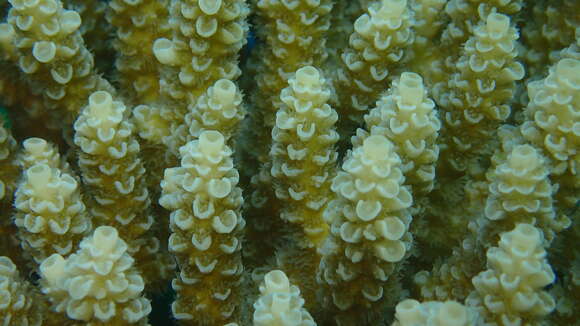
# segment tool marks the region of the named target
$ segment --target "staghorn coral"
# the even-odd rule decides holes
[[[145,180],[145,167],[139,156],[140,146],[133,132],[133,125],[127,118],[126,106],[121,102],[114,101],[111,95],[104,91],[97,91],[89,96],[88,103],[74,123],[75,132],[74,141],[80,151],[78,161],[79,169],[86,187],[86,191],[90,196],[88,207],[96,226],[109,225],[118,228],[122,238],[127,242],[131,254],[137,260],[137,264],[144,276],[152,281],[159,277],[164,278],[168,276],[168,271],[173,265],[159,254],[159,241],[150,230],[155,218],[150,207],[151,201]],[[151,259],[158,259],[157,264],[151,264]]]
[[[272,131],[273,144],[271,150],[273,161],[271,173],[275,180],[276,196],[280,199],[288,202],[282,210],[281,217],[287,221],[301,225],[305,235],[309,241],[308,246],[318,246],[328,233],[328,227],[321,216],[330,194],[330,183],[334,175],[331,168],[336,163],[337,153],[332,146],[338,141],[338,134],[334,127],[338,117],[335,111],[326,103],[331,94],[318,70],[310,65],[297,70],[295,76],[289,80],[289,87],[283,89],[280,96],[283,103],[276,116],[276,124]]]
[[[121,88],[126,94],[127,101],[140,104],[154,102],[161,96],[159,86],[159,77],[160,67],[156,64],[156,59],[151,46],[140,46],[140,44],[152,44],[156,39],[170,36],[171,27],[167,18],[169,1],[165,0],[131,1],[125,0],[109,1],[109,9],[106,14],[107,21],[116,29],[117,36],[114,40],[114,47],[120,54],[115,63]]]
[[[257,67],[257,76],[258,98],[253,98],[252,102],[261,109],[256,112],[254,119],[257,123],[262,122],[272,128],[275,124],[275,117],[281,90],[286,87],[288,79],[300,68],[306,66],[321,66],[328,56],[325,36],[330,27],[330,14],[333,4],[328,0],[312,1],[306,0],[290,1],[268,0],[257,0],[256,7],[259,24],[265,27],[258,31],[265,40],[265,44],[259,50],[263,55],[263,63]],[[266,101],[261,100],[263,96],[269,97]]]
[[[564,58],[549,68],[549,72],[546,78],[528,83],[528,94],[531,100],[523,113],[529,118],[521,125],[521,131],[525,138],[539,148],[543,150],[550,159],[553,174],[561,186],[556,198],[561,201],[564,207],[573,207],[578,199],[578,192],[580,188],[580,88],[580,59]]]
[[[239,88],[231,81],[227,79],[220,79],[210,86],[204,94],[199,97],[195,106],[190,106],[189,111],[185,116],[185,124],[188,128],[180,130],[184,135],[174,136],[179,137],[179,144],[183,145],[192,140],[197,139],[202,132],[208,130],[215,130],[220,132],[226,138],[226,142],[230,145],[234,145],[234,137],[241,121],[245,115],[245,111],[242,105],[242,95]]]
[[[495,157],[495,169],[489,169],[489,193],[484,211],[486,218],[491,221],[487,227],[488,229],[484,234],[488,237],[492,237],[491,241],[479,240],[485,243],[493,242],[499,234],[507,231],[519,223],[525,223],[536,224],[542,231],[547,241],[553,240],[556,232],[560,231],[566,227],[566,223],[556,221],[553,205],[553,199],[554,189],[547,178],[548,170],[544,159],[535,148],[529,145],[515,145],[508,153]]]
[[[368,12],[360,16],[354,23],[354,30],[349,39],[349,47],[345,49],[341,56],[342,64],[337,73],[337,93],[340,106],[339,113],[347,119],[342,119],[346,125],[339,127],[341,133],[347,133],[351,132],[352,127],[348,125],[347,120],[360,123],[364,112],[374,101],[385,87],[385,81],[390,77],[394,77],[397,67],[401,67],[407,56],[414,39],[414,35],[412,13],[406,0],[383,0],[371,4],[368,8]]]
[[[401,169],[401,160],[394,150],[394,145],[381,135],[373,135],[365,139],[363,143],[347,154],[341,170],[333,180],[332,189],[336,198],[328,204],[324,214],[325,220],[329,223],[331,232],[321,250],[322,258],[319,270],[318,282],[330,290],[333,305],[341,311],[337,316],[337,323],[350,325],[368,310],[373,311],[380,308],[382,303],[389,299],[386,294],[390,292],[387,281],[400,267],[400,263],[408,254],[412,238],[408,230],[412,218],[408,210],[412,203],[412,197],[408,186],[403,186],[404,178]]]
[[[415,195],[428,193],[433,189],[435,178],[435,167],[439,154],[439,147],[437,143],[438,132],[441,127],[441,123],[437,115],[434,102],[427,97],[427,92],[424,86],[422,78],[418,74],[405,72],[394,82],[388,93],[377,102],[376,109],[372,109],[365,117],[366,126],[372,135],[383,135],[393,142],[402,160],[403,171],[407,179],[405,184],[412,185]]]
[[[493,141],[497,127],[509,117],[511,108],[509,101],[513,99],[515,91],[515,82],[523,78],[525,71],[523,65],[515,60],[517,55],[516,44],[518,34],[508,16],[494,13],[489,15],[474,28],[473,34],[464,45],[462,54],[455,67],[444,94],[435,94],[435,98],[439,98],[443,109],[442,119],[447,130],[444,142],[447,145],[442,148],[442,160],[446,161],[456,170],[466,170],[472,174],[482,174],[481,164],[473,160],[481,160],[481,156],[490,155],[490,145]]]
[[[85,46],[79,30],[82,20],[76,11],[63,9],[61,2],[56,0],[42,0],[34,1],[12,0],[7,19],[14,29],[15,34],[13,43],[18,54],[18,67],[34,80],[35,86],[41,89],[47,104],[52,108],[64,110],[63,116],[68,119],[80,110],[88,94],[94,90],[100,89],[113,92],[111,85],[97,74],[94,68],[93,56]]]
[[[294,257],[297,253],[289,255],[283,250],[277,256],[281,266],[286,266],[286,271],[290,277],[301,289],[309,305],[315,301],[316,295],[314,276],[301,275],[300,269],[292,266],[309,266],[309,270],[319,265],[320,257],[316,251],[328,234],[329,228],[323,217],[323,213],[328,203],[331,192],[331,182],[335,175],[334,167],[338,156],[334,146],[339,138],[335,125],[339,115],[327,103],[331,92],[326,81],[318,70],[310,65],[297,70],[295,75],[288,82],[289,86],[283,89],[280,94],[281,103],[276,116],[276,124],[272,130],[273,143],[270,152],[272,159],[271,173],[276,196],[282,203],[279,217],[298,227],[297,233],[305,240],[295,241],[295,247],[288,250],[296,249],[300,258],[300,264],[290,261],[285,262],[287,256]]]
[[[217,131],[205,131],[200,134],[199,139],[190,142],[180,148],[181,166],[165,170],[165,177],[161,184],[163,191],[160,201],[161,205],[172,211],[170,222],[172,233],[169,239],[169,250],[176,255],[180,270],[179,276],[172,283],[173,288],[177,293],[177,299],[171,307],[176,318],[182,320],[196,320],[201,323],[211,325],[241,320],[240,308],[235,306],[239,295],[239,281],[243,267],[241,259],[241,235],[245,222],[240,214],[242,202],[241,189],[236,186],[239,178],[237,170],[233,166],[232,151],[225,143],[225,137]]]
[[[198,97],[217,81],[221,79],[235,80],[242,73],[237,63],[239,50],[245,43],[248,26],[245,18],[250,13],[244,0],[184,0],[182,1],[172,1],[169,8],[169,21],[171,25],[171,38],[160,37],[153,42],[153,54],[162,65],[161,69],[160,90],[166,97],[165,106],[169,106],[169,112],[154,113],[149,112],[144,116],[145,120],[152,114],[157,114],[161,120],[168,121],[163,125],[166,129],[167,138],[162,140],[177,154],[183,142],[173,139],[187,132],[175,131],[186,127],[183,120],[189,105],[195,105]],[[154,111],[160,109],[153,106]]]
[[[577,323],[580,223],[580,114],[580,21],[578,1],[466,0],[11,0],[0,2],[0,234],[0,325],[258,325],[564,325]]]

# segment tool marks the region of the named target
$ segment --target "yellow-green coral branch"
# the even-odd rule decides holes
[[[188,143],[180,148],[181,166],[165,170],[165,177],[161,184],[163,191],[159,204],[172,211],[170,222],[172,233],[169,239],[169,249],[177,258],[180,272],[172,285],[178,296],[172,305],[173,316],[186,324],[197,325],[213,325],[241,321],[241,308],[240,277],[243,270],[241,251],[241,237],[245,222],[240,213],[242,203],[241,188],[237,187],[239,177],[237,170],[233,167],[232,150],[226,145],[224,136],[217,131],[203,131],[199,138]]]

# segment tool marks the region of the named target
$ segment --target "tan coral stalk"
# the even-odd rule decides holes
[[[309,307],[313,312],[318,303],[315,298],[317,289],[313,273],[321,260],[317,250],[322,244],[329,232],[329,226],[323,218],[324,209],[332,196],[331,183],[336,173],[336,163],[338,155],[335,145],[339,138],[335,125],[338,115],[327,103],[331,93],[326,81],[319,70],[310,65],[297,70],[295,75],[289,81],[289,86],[282,90],[280,96],[281,102],[276,117],[276,124],[272,131],[273,143],[270,152],[272,166],[269,172],[273,177],[275,194],[281,205],[280,217],[285,221],[295,224],[297,237],[295,244],[297,253],[287,256],[281,250],[276,254],[280,269],[284,269],[292,281],[300,287]],[[292,258],[299,254],[299,259]]]
[[[340,103],[339,113],[345,117],[343,121],[345,130],[342,126],[339,132],[350,134],[352,127],[348,125],[348,119],[355,122],[360,123],[366,110],[378,99],[379,95],[385,88],[385,84],[389,77],[393,76],[395,71],[406,60],[407,50],[414,41],[414,34],[412,28],[412,13],[406,0],[382,0],[371,4],[366,12],[354,22],[354,31],[350,38],[349,46],[342,55],[343,66],[338,72],[336,88]]]
[[[256,9],[264,28],[258,32],[267,45],[258,53],[263,54],[264,65],[259,67],[257,82],[259,93],[253,100],[260,109],[257,113],[261,114],[266,127],[273,128],[279,94],[281,90],[287,86],[288,79],[300,68],[309,65],[320,67],[327,57],[326,42],[325,36],[330,26],[329,22],[332,2],[328,0],[315,1],[305,0],[292,1],[258,0]]]
[[[437,143],[438,134],[441,124],[433,101],[427,97],[427,91],[423,83],[423,79],[417,73],[404,72],[399,79],[395,80],[389,92],[378,101],[376,108],[371,110],[365,117],[366,126],[372,135],[385,135],[396,147],[396,151],[401,157],[407,184],[412,186],[415,195],[428,193],[433,189],[435,178],[435,166],[439,153],[439,147]]]
[[[541,230],[546,240],[550,242],[554,239],[556,233],[568,226],[570,221],[557,221],[553,201],[555,190],[548,177],[549,171],[546,159],[542,157],[539,151],[532,146],[527,145],[516,145],[506,154],[499,154],[494,157],[495,168],[488,173],[489,187],[489,193],[484,211],[487,218],[490,222],[484,230],[479,230],[478,233],[483,235],[483,243],[494,242],[499,234],[510,230],[519,223],[531,223]]]
[[[233,136],[237,133],[239,125],[245,115],[245,110],[242,103],[242,93],[235,83],[227,79],[221,79],[217,81],[197,100],[195,105],[190,105],[188,112],[185,116],[185,122],[180,129],[174,131],[173,140],[176,143],[171,144],[170,148],[178,148],[190,141],[198,138],[203,131],[210,130],[219,131],[226,139],[227,145],[234,146]]]
[[[530,119],[521,127],[525,137],[546,150],[553,162],[556,174],[562,174],[567,170],[574,174],[578,171],[580,164],[580,91],[580,60],[565,58],[550,68],[550,72],[546,78],[528,84],[528,91],[530,102],[525,113]]]
[[[500,123],[508,118],[511,112],[510,102],[513,98],[516,90],[515,82],[522,79],[524,75],[524,68],[516,59],[517,54],[516,45],[518,34],[509,17],[504,15],[493,13],[478,24],[469,40],[465,44],[464,51],[456,66],[456,70],[450,78],[448,85],[448,92],[444,94],[436,94],[436,98],[441,98],[442,116],[444,123],[444,134],[442,154],[442,159],[449,163],[455,170],[462,171],[466,170],[473,174],[482,174],[478,159],[482,156],[490,155],[490,147]]]
[[[127,118],[127,109],[122,102],[114,100],[110,94],[103,91],[92,93],[87,104],[74,125],[76,131],[74,139],[76,144],[80,149],[79,164],[88,195],[94,200],[87,203],[89,210],[94,217],[95,226],[106,225],[113,226],[119,230],[121,237],[129,244],[129,251],[136,260],[137,267],[142,269],[143,276],[152,280],[165,276],[171,266],[169,262],[158,256],[159,240],[147,232],[155,221],[150,210],[150,199],[145,176],[146,171],[140,158],[140,146],[133,132],[134,126]]]
[[[354,324],[356,319],[368,314],[372,316],[374,311],[380,308],[382,303],[389,299],[387,281],[399,269],[400,263],[408,256],[411,243],[411,237],[408,228],[412,218],[407,210],[412,205],[412,197],[408,187],[403,185],[404,177],[401,171],[401,160],[394,150],[394,145],[383,136],[375,135],[366,138],[362,144],[348,153],[341,171],[333,180],[332,189],[338,198],[331,202],[325,212],[325,219],[331,224],[331,234],[321,251],[323,255],[319,270],[319,283],[330,289],[332,302],[340,312],[337,316],[337,321],[345,325]]]
[[[116,60],[115,65],[118,70],[120,86],[123,92],[127,94],[127,102],[134,104],[148,104],[160,100],[160,69],[159,65],[153,53],[153,44],[156,39],[171,36],[171,30],[168,19],[169,0],[147,0],[141,1],[115,0],[108,3],[110,9],[107,13],[107,21],[116,28],[116,37],[113,42],[115,48],[119,53]]]
[[[211,86],[220,79],[235,80],[241,73],[238,63],[238,53],[245,43],[248,26],[245,20],[249,12],[244,0],[180,0],[171,2],[170,11],[170,20],[174,22],[173,33],[170,38],[158,38],[153,45],[153,52],[158,61],[164,66],[162,69],[161,90],[167,99],[174,99],[171,103],[172,112],[169,119],[147,110],[147,116],[152,116],[158,121],[168,120],[170,131],[164,141],[176,155],[179,151],[179,146],[185,144],[181,139],[173,139],[172,135],[177,134],[179,138],[183,138],[187,131],[179,130],[185,128],[183,122],[189,105],[195,105],[198,98]]]
[[[16,34],[14,42],[18,55],[18,65],[34,85],[41,85],[47,103],[53,108],[62,108],[67,121],[74,120],[91,92],[101,90],[113,91],[111,85],[94,71],[93,57],[85,46],[79,30],[81,20],[78,12],[63,9],[61,0],[37,0],[33,1],[11,0],[12,7],[8,15],[8,21],[13,27]]]
[[[272,131],[273,145],[270,153],[273,159],[272,175],[275,179],[276,196],[285,202],[280,217],[290,222],[300,225],[308,241],[307,246],[319,246],[328,233],[328,226],[321,216],[331,194],[330,183],[335,174],[334,167],[338,154],[333,147],[339,138],[334,126],[338,118],[336,112],[326,103],[331,95],[325,80],[316,68],[308,66],[298,70],[293,78],[289,79],[289,86],[282,91],[280,96],[282,103],[276,116],[276,125]]]
[[[580,187],[580,56],[578,59],[568,58],[562,59],[549,69],[549,73],[546,78],[528,83],[528,91],[530,102],[524,112],[528,119],[521,125],[522,134],[537,147],[543,149],[551,164],[553,179],[561,185],[556,195],[561,207],[567,211],[578,205],[577,204]]]
[[[253,57],[249,60],[263,61],[262,65],[255,65],[257,90],[249,96],[249,101],[255,109],[250,111],[250,118],[246,127],[245,142],[240,142],[249,153],[254,161],[260,164],[260,171],[248,164],[249,175],[256,171],[252,179],[253,192],[251,196],[252,214],[256,215],[257,227],[270,223],[258,217],[266,215],[278,215],[278,203],[275,197],[269,190],[273,187],[270,172],[272,165],[268,154],[271,147],[271,132],[276,122],[276,112],[280,104],[280,93],[287,85],[288,80],[299,69],[305,66],[321,67],[328,56],[326,35],[329,30],[333,1],[327,0],[314,1],[308,0],[287,1],[269,0],[259,0],[256,4],[257,17],[262,28],[256,31],[258,37],[263,40],[263,46],[256,48]]]
[[[199,137],[180,148],[181,166],[165,170],[165,177],[161,184],[163,191],[159,204],[172,211],[170,222],[172,233],[169,239],[169,250],[176,256],[180,271],[178,277],[173,280],[173,288],[178,294],[172,305],[173,316],[184,323],[211,325],[239,322],[241,317],[240,277],[243,270],[241,251],[241,237],[245,222],[240,213],[242,203],[241,188],[237,187],[239,177],[237,170],[233,167],[232,150],[226,145],[224,136],[216,131],[203,131]]]
[[[174,99],[185,99],[187,104],[195,104],[195,99],[216,81],[223,78],[232,80],[239,76],[240,72],[237,63],[238,52],[245,42],[245,36],[248,27],[245,19],[248,13],[248,8],[243,0],[202,0],[198,1],[188,0],[180,0],[171,2],[170,11],[171,18],[176,23],[172,38],[158,38],[153,45],[153,52],[158,61],[164,65],[175,68],[174,73],[165,74],[160,86]]]

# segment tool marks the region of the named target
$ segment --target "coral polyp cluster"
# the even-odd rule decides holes
[[[580,313],[580,1],[572,0],[7,0],[0,4],[0,326],[132,325],[307,326],[315,325],[472,326],[577,325]]]

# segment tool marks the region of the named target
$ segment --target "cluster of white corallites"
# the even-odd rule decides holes
[[[480,314],[495,325],[532,325],[555,309],[554,299],[547,292],[542,289],[554,281],[555,276],[547,260],[542,236],[539,230],[529,224],[518,224],[513,230],[502,234],[498,247],[492,247],[487,251],[488,269],[480,273],[471,280],[476,290],[471,293],[466,300],[467,305],[479,308]]]
[[[65,160],[61,160],[60,154],[54,144],[52,144],[41,138],[32,137],[25,140],[22,144],[22,150],[18,158],[18,163],[22,170],[26,170],[37,164],[44,164],[52,168],[59,168],[65,172],[69,172],[68,164]]]
[[[332,189],[338,197],[330,203],[325,213],[325,218],[331,227],[331,235],[322,249],[323,257],[320,268],[319,280],[331,287],[334,304],[343,311],[355,304],[367,305],[383,300],[385,282],[396,269],[396,263],[401,261],[405,257],[410,246],[411,236],[407,231],[412,218],[407,210],[412,205],[412,198],[409,188],[403,185],[404,177],[401,168],[401,160],[394,150],[393,144],[382,135],[374,135],[365,139],[362,145],[349,152],[342,166],[342,171],[333,179]]]
[[[444,158],[457,170],[467,170],[477,173],[483,173],[478,161],[481,155],[488,155],[488,141],[495,133],[500,123],[506,120],[511,112],[510,101],[514,98],[516,90],[516,82],[524,77],[525,71],[522,64],[516,60],[518,33],[508,16],[496,13],[491,13],[474,28],[473,34],[465,44],[462,54],[458,61],[449,63],[453,73],[446,86],[442,88],[440,93],[438,88],[434,89],[435,98],[439,98],[439,103],[443,109],[443,115],[449,139],[444,141],[449,144]]]
[[[316,324],[307,310],[303,307],[304,301],[301,296],[298,287],[290,283],[285,273],[279,270],[274,270],[265,275],[264,280],[260,286],[260,296],[254,304],[253,322],[255,326],[315,326]]]
[[[528,223],[533,224],[542,229],[546,238],[551,240],[554,236],[553,224],[554,220],[553,195],[555,191],[548,178],[549,172],[546,160],[535,147],[528,145],[516,145],[507,153],[498,153],[494,157],[495,168],[488,173],[489,187],[489,193],[484,211],[486,218],[490,220],[489,227],[485,233],[489,241],[496,242],[495,237],[499,234],[510,230],[519,223]]]
[[[249,11],[244,2],[239,0],[201,0],[189,3],[184,1],[173,1],[170,7],[171,18],[175,24],[179,26],[171,39],[163,38],[156,40],[153,46],[154,55],[163,64],[177,68],[178,80],[171,76],[162,76],[161,87],[166,89],[169,95],[176,99],[188,99],[193,103],[191,96],[198,96],[216,81],[222,78],[232,80],[238,77],[241,72],[237,62],[237,54],[245,42],[245,34],[248,28],[245,19]]]
[[[172,284],[177,293],[176,301],[172,304],[173,314],[177,319],[196,319],[210,324],[225,323],[238,320],[239,307],[237,306],[239,278],[243,270],[241,258],[241,232],[245,224],[240,212],[242,203],[241,188],[237,187],[239,176],[233,165],[232,150],[226,145],[224,136],[217,131],[203,131],[198,139],[190,142],[180,148],[181,166],[166,169],[164,179],[161,183],[162,193],[160,204],[171,212],[170,220],[171,234],[169,240],[169,249],[176,257],[181,271]]]
[[[0,320],[3,326],[14,325],[41,326],[46,317],[42,311],[45,307],[39,295],[35,295],[32,286],[21,278],[18,272],[16,265],[7,257],[2,256],[0,259]]]
[[[400,155],[407,184],[412,186],[414,194],[428,192],[433,189],[435,177],[435,164],[438,158],[439,150],[437,143],[437,138],[441,123],[437,115],[434,102],[427,97],[427,91],[424,87],[422,77],[415,73],[404,72],[399,79],[394,81],[390,91],[378,101],[376,108],[372,109],[365,117],[366,126],[372,135],[383,135],[393,142],[396,147],[396,152]]]
[[[505,15],[492,13],[474,29],[474,34],[465,45],[464,53],[457,63],[457,70],[449,84],[449,89],[456,89],[449,96],[450,105],[454,106],[463,113],[463,119],[472,124],[478,123],[486,117],[491,120],[505,120],[510,113],[509,101],[515,92],[515,81],[522,79],[525,72],[522,64],[514,60],[517,55],[516,42],[518,35],[515,27],[511,25],[510,18]]]
[[[77,182],[72,176],[46,164],[36,164],[24,171],[24,179],[19,185],[15,195],[15,203],[16,213],[14,221],[19,230],[19,236],[24,247],[28,248],[36,262],[39,263],[52,254],[56,253],[65,256],[77,247],[78,243],[91,230],[91,223],[80,194],[80,190]]]
[[[72,319],[98,324],[104,322],[112,324],[129,324],[136,323],[145,324],[147,315],[151,312],[150,301],[141,295],[144,288],[144,281],[133,265],[134,261],[127,252],[127,244],[120,238],[116,229],[107,225],[96,228],[92,236],[87,237],[80,243],[78,251],[65,259],[61,255],[55,254],[46,259],[40,266],[42,290],[50,299],[54,310],[60,313],[65,313]]]
[[[309,64],[316,65],[320,62],[312,62],[312,59],[319,60],[326,57],[324,50],[326,42],[325,38],[321,36],[330,28],[329,15],[333,5],[328,0],[316,1],[304,0],[290,1],[268,0],[258,0],[257,6],[263,15],[262,19],[267,20],[266,27],[273,28],[266,33],[271,35],[273,39],[268,39],[268,43],[274,56],[267,58],[267,64],[272,64],[283,69],[285,65],[280,65],[276,60],[289,60],[301,62],[300,67]],[[289,49],[298,49],[309,54],[302,57],[292,57],[295,53],[288,54]],[[281,72],[276,71],[277,74],[291,74],[295,71],[282,70]],[[262,81],[268,82],[267,77]],[[295,68],[291,64],[290,67]]]
[[[226,144],[233,145],[229,141],[237,130],[238,125],[244,117],[245,113],[242,106],[242,93],[233,81],[225,79],[220,79],[207,89],[205,93],[197,99],[195,105],[190,105],[189,111],[185,116],[185,124],[181,125],[175,132],[181,134],[172,137],[179,137],[175,146],[178,148],[188,142],[199,137],[202,132],[208,130],[215,130],[220,132],[226,139]]]
[[[170,151],[178,155],[179,148],[188,142],[199,137],[201,132],[207,130],[216,130],[221,132],[227,140],[227,144],[232,144],[231,140],[236,132],[239,124],[246,114],[243,105],[241,92],[233,81],[226,79],[219,79],[200,96],[196,99],[195,104],[189,104],[188,111],[184,117],[177,117],[171,109],[160,105],[140,105],[134,109],[135,122],[140,130],[140,136],[146,139],[164,143]],[[169,129],[168,124],[171,119],[176,119],[182,122]]]
[[[204,94],[215,99],[215,95],[222,96],[217,88],[230,87],[225,80],[234,81],[241,73],[238,63],[238,52],[246,42],[248,27],[246,20],[249,10],[244,0],[201,0],[197,1],[171,1],[169,22],[175,27],[170,38],[163,37],[156,40],[153,45],[153,54],[162,65],[159,85],[161,94],[165,100],[159,105],[138,106],[136,116],[140,126],[146,127],[143,134],[147,139],[165,143],[176,155],[180,147],[190,140],[184,121],[188,106],[195,114],[197,101]],[[224,105],[228,112],[220,118],[223,127],[232,126],[242,118],[240,109],[231,117],[228,103],[218,103],[214,101],[208,105],[213,109],[220,105]],[[204,130],[220,130],[211,128],[213,118],[217,117],[217,111],[211,111],[214,113],[200,117],[188,117],[188,123],[192,123],[199,118],[207,120]],[[148,126],[150,119],[165,132],[156,131]],[[237,94],[231,100],[237,106],[241,98],[238,90],[234,90]],[[206,94],[212,85],[214,94]],[[229,139],[228,131],[223,129],[224,136]],[[201,101],[202,110],[207,109]],[[173,135],[177,130],[177,138]]]
[[[61,1],[51,0],[10,0],[12,7],[8,15],[8,22],[16,32],[14,43],[19,54],[18,65],[22,71],[35,80],[44,82],[43,93],[52,105],[64,107],[71,112],[77,112],[82,106],[89,92],[97,88],[110,90],[111,86],[93,71],[93,60],[92,56],[84,44],[79,29],[82,20],[76,11],[63,9]]]
[[[421,303],[415,300],[408,299],[401,302],[396,306],[395,321],[391,326],[477,326],[478,315],[474,310],[467,308],[458,302],[452,301],[438,302],[440,301],[430,301]]]
[[[63,10],[61,2],[53,0],[39,0],[33,1],[11,0],[14,11],[9,17],[9,21],[25,34],[29,34],[35,38],[21,37],[17,43],[17,48],[31,48],[31,57],[25,57],[20,60],[19,65],[26,73],[35,73],[41,66],[36,62],[47,63],[58,60],[62,57],[69,58],[77,54],[77,41],[75,33],[81,25],[81,18],[75,10]],[[72,68],[64,66],[50,72],[57,83],[64,84],[71,80],[73,73]]]
[[[576,182],[580,181],[580,123],[580,59],[565,58],[550,68],[548,76],[544,79],[528,83],[528,93],[530,100],[525,112],[531,119],[523,124],[522,130],[526,138],[538,146],[546,149],[552,159],[555,167],[554,173],[563,174],[568,171],[575,176]]]
[[[361,15],[354,23],[354,33],[350,36],[349,47],[342,55],[342,60],[347,68],[339,70],[339,89],[349,96],[342,105],[347,107],[352,105],[358,111],[365,111],[384,89],[384,80],[391,74],[396,64],[404,58],[405,48],[413,43],[412,21],[410,9],[406,0],[383,0],[371,4],[368,9],[368,13]],[[351,119],[359,120],[363,117],[355,115]]]
[[[319,67],[328,56],[325,36],[330,27],[332,0],[321,0],[317,1],[305,0],[288,1],[270,0],[258,0],[256,6],[257,13],[260,20],[260,36],[267,39],[262,58],[263,64],[258,69],[258,74],[256,81],[259,90],[254,99],[257,105],[268,111],[263,113],[265,115],[264,122],[268,127],[272,127],[272,103],[277,104],[279,100],[278,96],[282,88],[286,86],[286,81],[301,67],[309,65]],[[263,98],[264,94],[267,98]]]

